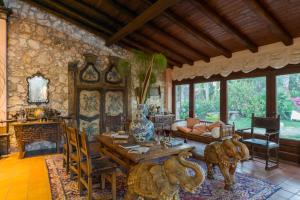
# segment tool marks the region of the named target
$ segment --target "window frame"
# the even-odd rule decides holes
[[[185,120],[183,119],[176,119],[176,94],[175,96],[176,92],[176,86],[187,85],[189,86],[189,112],[188,116],[190,117],[191,113],[192,112],[190,111],[194,109],[191,109],[191,104],[190,99],[191,101],[191,85],[186,83],[184,83],[180,84],[172,85],[172,94],[175,94],[173,95],[172,96],[172,108],[173,112],[175,115],[175,119],[178,120]],[[194,89],[193,90],[194,92]]]
[[[203,77],[196,77],[193,79],[186,79],[179,81],[176,80],[172,81],[172,97],[172,110],[175,114],[175,85],[190,84],[190,93],[189,97],[190,105],[189,117],[194,117],[194,84],[201,83],[209,82],[220,81],[220,120],[228,123],[227,104],[227,93],[228,95],[227,86],[227,81],[240,79],[260,77],[266,77],[266,115],[269,116],[275,115],[273,114],[277,112],[277,108],[276,95],[277,94],[276,87],[276,76],[283,75],[300,73],[300,64],[291,64],[279,69],[275,69],[270,67],[263,69],[256,69],[248,73],[245,73],[241,71],[231,73],[228,77],[223,77],[220,75],[214,75],[207,79]]]
[[[227,94],[228,96],[228,89],[229,91],[228,85],[228,81],[240,80],[245,79],[261,78],[265,78],[266,90],[266,97],[265,102],[266,100],[265,107],[266,105],[265,110],[266,115],[269,115],[267,111],[268,108],[267,103],[268,98],[267,95],[268,94],[267,89],[268,89],[267,87],[268,83],[267,85],[267,80],[268,80],[266,75],[263,75],[259,76],[253,76],[245,77],[231,78],[226,80],[227,90]],[[226,118],[226,122],[227,124],[229,120],[228,119],[228,103],[227,102],[226,106],[227,111],[226,112],[227,116]],[[227,100],[226,101],[228,102],[228,97],[227,95],[226,98]],[[244,127],[247,128],[249,127]]]
[[[195,117],[195,112],[196,114],[195,110],[196,112],[195,105],[195,85],[198,84],[202,84],[215,82],[219,82],[220,86],[220,92],[221,90],[221,81],[213,80],[208,80],[210,81],[197,82],[193,83],[193,106],[192,110],[193,108],[192,115],[193,113],[192,117]],[[221,118],[221,95],[219,96],[220,105],[219,106],[220,108],[219,113],[220,111],[219,118],[220,120]],[[219,93],[221,94],[221,92]]]

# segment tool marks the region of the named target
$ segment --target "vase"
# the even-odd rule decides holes
[[[130,131],[137,143],[138,142],[139,143],[153,141],[154,139],[154,127],[153,123],[149,120],[147,119],[148,109],[146,104],[138,104],[137,107],[136,119],[131,123],[130,127]]]

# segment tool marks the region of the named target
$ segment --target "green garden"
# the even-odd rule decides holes
[[[230,80],[227,82],[228,94],[227,99],[228,119],[229,123],[235,123],[237,129],[249,128],[251,125],[251,116],[253,112],[257,116],[266,116],[266,77],[258,77],[253,78]],[[285,75],[277,76],[276,82],[277,98],[276,102],[277,108],[277,113],[280,114],[281,120],[281,137],[300,140],[300,118],[292,118],[292,112],[300,114],[300,74],[291,74],[289,75]],[[195,113],[195,117],[209,121],[215,121],[219,119],[220,103],[220,82],[208,82],[206,83],[199,83],[194,85],[194,94],[195,102],[194,107]],[[189,114],[189,89],[188,85],[182,85],[176,88],[176,110],[177,118],[186,119]]]

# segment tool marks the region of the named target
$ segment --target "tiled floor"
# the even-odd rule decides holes
[[[51,198],[50,186],[49,183],[47,169],[45,163],[44,157],[41,156],[22,159],[18,159],[18,154],[13,154],[7,158],[0,159],[0,200],[50,200]]]
[[[255,161],[248,161],[238,165],[237,171],[242,173],[246,173],[260,178],[266,179],[280,186],[283,189],[281,189],[269,198],[269,200],[280,200],[287,199],[296,200],[300,200],[300,165],[297,166],[295,165],[281,162],[279,168],[268,171],[265,171],[265,163],[263,160],[255,159]],[[202,159],[204,152],[205,145],[192,141],[188,141],[188,143],[194,145],[196,148],[195,153],[199,159]]]
[[[271,200],[280,200],[287,199],[296,200],[300,200],[300,166],[297,166],[285,163],[281,163],[279,168],[278,169],[274,169],[270,171],[265,171],[264,169],[264,165],[265,163],[260,160],[255,159],[257,160],[255,161],[251,161],[243,162],[245,163],[239,165],[237,171],[243,173],[247,173],[260,178],[266,179],[274,183],[275,184],[277,184],[282,188],[269,198]]]
[[[34,199],[41,200],[46,200],[51,199],[51,195],[47,172],[44,157],[40,156],[22,159],[18,159],[17,154],[14,154],[9,157],[0,160],[0,200],[8,200],[12,199],[19,200],[30,200]],[[292,164],[281,163],[279,168],[269,171],[265,171],[263,162],[257,160],[255,161],[248,161],[238,166],[237,170],[238,172],[250,174],[257,177],[266,179],[276,184],[280,185],[283,188],[277,192],[271,197],[268,199],[273,200],[281,200],[283,199],[300,200],[300,166],[290,165]]]

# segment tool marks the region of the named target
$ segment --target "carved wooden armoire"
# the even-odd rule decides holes
[[[76,120],[76,124],[79,130],[85,129],[91,141],[95,140],[95,136],[104,132],[113,130],[116,131],[122,129],[122,123],[127,117],[128,94],[127,89],[127,81],[117,73],[116,66],[118,58],[116,57],[105,57],[105,59],[100,60],[97,56],[90,54],[85,55],[85,61],[83,65],[79,66],[78,62],[69,63],[68,81],[69,85],[69,114]]]

